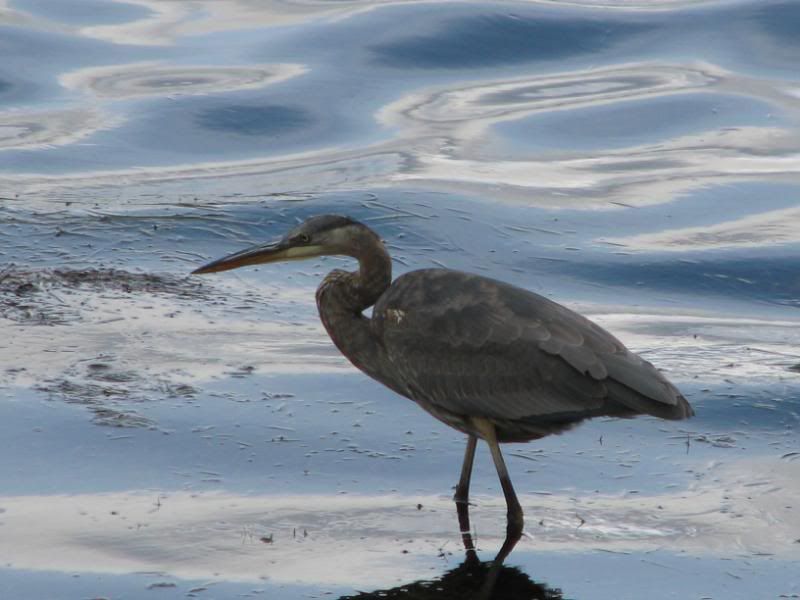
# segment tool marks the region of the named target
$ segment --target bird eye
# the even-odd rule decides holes
[[[310,243],[310,236],[306,234],[299,234],[291,238],[291,242],[298,244],[306,244]]]

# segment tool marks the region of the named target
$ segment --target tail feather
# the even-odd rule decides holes
[[[675,390],[675,404],[668,404],[648,397],[619,382],[611,380],[605,382],[609,393],[609,400],[614,404],[620,404],[638,414],[646,414],[669,420],[679,420],[688,418],[694,415],[694,410],[683,395]]]

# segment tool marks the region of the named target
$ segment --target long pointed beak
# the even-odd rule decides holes
[[[254,246],[211,262],[193,271],[192,274],[203,274],[224,271],[238,268],[244,266],[316,257],[324,254],[322,246],[294,246],[287,242],[281,240],[275,242]]]

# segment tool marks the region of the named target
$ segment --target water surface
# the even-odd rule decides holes
[[[0,592],[9,598],[166,597],[377,597],[433,580],[453,592],[468,582],[451,500],[465,440],[415,406],[357,372],[332,346],[317,318],[313,292],[326,271],[352,263],[334,258],[243,270],[203,279],[187,275],[204,261],[275,236],[311,214],[346,213],[376,228],[393,254],[395,275],[417,268],[446,267],[476,272],[525,287],[584,312],[659,367],[680,387],[698,412],[690,422],[598,419],[562,436],[504,448],[526,515],[526,532],[503,575],[528,597],[587,599],[792,597],[800,593],[798,495],[800,240],[799,11],[795,2],[615,2],[327,2],[19,0],[0,4],[0,436],[9,450],[0,456]],[[505,507],[488,453],[481,447],[474,474],[472,511],[481,559],[489,561],[503,540]]]

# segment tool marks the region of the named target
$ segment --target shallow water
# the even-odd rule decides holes
[[[527,533],[507,562],[505,597],[741,599],[798,597],[800,457],[800,316],[800,136],[800,6],[794,2],[738,1],[437,2],[186,0],[0,0],[0,440],[0,591],[3,598],[346,597],[367,591],[421,598],[413,582],[427,580],[461,595],[463,556],[451,497],[463,450],[463,437],[358,372],[334,350],[317,318],[313,292],[325,271],[349,262],[330,258],[197,278],[187,274],[208,259],[280,234],[299,219],[322,212],[346,213],[373,226],[387,242],[399,272],[446,265],[519,284],[584,312],[665,371],[689,398],[698,415],[686,422],[596,420],[564,435],[504,448],[525,511]],[[479,557],[489,561],[503,539],[505,508],[488,453],[480,448],[473,487]]]

